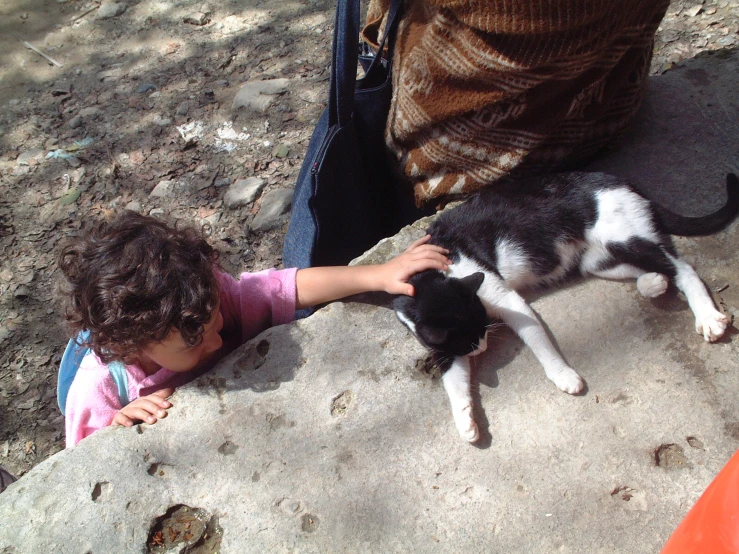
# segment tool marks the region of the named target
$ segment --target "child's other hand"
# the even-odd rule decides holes
[[[171,388],[165,388],[147,396],[138,398],[117,412],[110,425],[132,427],[136,421],[142,421],[152,425],[167,415],[166,409],[171,408],[171,403],[165,399],[175,391]]]
[[[401,254],[379,267],[383,275],[384,290],[391,294],[404,294],[410,296],[414,296],[414,287],[407,282],[412,275],[429,269],[446,270],[452,264],[446,255],[450,251],[439,246],[427,244],[431,238],[429,234],[413,243]]]

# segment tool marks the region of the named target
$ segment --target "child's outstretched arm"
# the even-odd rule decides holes
[[[411,276],[419,272],[430,269],[446,270],[451,263],[446,256],[448,250],[435,245],[427,244],[430,239],[430,234],[410,244],[407,250],[384,264],[357,266],[316,267],[302,269],[297,272],[297,307],[301,309],[363,292],[382,291],[392,294],[403,294],[411,296],[415,293],[408,281]]]

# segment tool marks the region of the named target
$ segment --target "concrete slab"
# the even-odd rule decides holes
[[[531,299],[567,359],[587,379],[587,393],[574,398],[558,391],[545,377],[535,358],[510,332],[500,331],[475,366],[477,414],[484,435],[476,448],[459,440],[441,383],[416,369],[425,353],[388,308],[388,298],[378,294],[333,304],[301,322],[268,330],[220,363],[214,372],[175,393],[170,417],[154,426],[107,429],[37,466],[0,496],[0,553],[52,552],[180,552],[187,531],[155,527],[168,512],[183,504],[210,526],[199,552],[413,552],[657,553],[686,512],[739,445],[739,383],[737,330],[717,344],[705,344],[696,332],[685,300],[674,294],[654,302],[640,297],[633,284],[590,280]],[[675,174],[685,175],[686,194],[693,196],[692,179],[722,187],[715,175],[732,167],[717,154],[739,152],[739,133],[706,134],[705,157],[686,147],[679,165],[660,151],[644,162],[645,148],[667,147],[678,140],[652,141],[638,134],[633,151],[613,166],[651,183],[680,183]],[[679,251],[696,267],[726,311],[739,316],[739,259],[736,255],[739,223],[713,237],[676,240]],[[364,259],[377,261],[393,255],[424,231],[421,222],[380,245]],[[710,95],[724,83],[736,93],[737,71],[721,71],[721,64],[737,61],[713,59],[694,63],[718,64]],[[171,534],[179,536],[180,547],[169,549],[157,545]]]

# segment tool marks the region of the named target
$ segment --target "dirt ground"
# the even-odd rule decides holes
[[[56,373],[66,340],[54,302],[57,247],[61,238],[78,230],[84,221],[102,218],[124,207],[211,224],[213,244],[222,252],[223,267],[234,273],[280,266],[284,223],[267,232],[254,232],[252,223],[268,191],[293,187],[314,125],[326,102],[334,8],[334,0],[244,0],[205,4],[196,1],[134,0],[116,5],[84,0],[1,0],[0,15],[0,464],[18,477],[63,447],[63,420],[56,402]],[[736,47],[739,43],[739,0],[676,1],[672,3],[658,33],[651,73],[659,74],[704,51]],[[287,78],[286,87],[266,112],[231,105],[244,82]],[[232,210],[223,198],[231,183],[248,177],[261,178],[265,185],[254,201]],[[149,195],[162,180],[171,183],[160,196]],[[53,62],[27,46],[45,53]]]

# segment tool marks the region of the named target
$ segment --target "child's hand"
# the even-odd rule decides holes
[[[430,269],[445,270],[452,264],[446,255],[450,251],[439,246],[427,244],[431,238],[429,234],[412,243],[402,254],[380,266],[385,292],[392,294],[404,294],[410,296],[414,296],[414,287],[407,282],[414,274]]]
[[[152,425],[167,415],[166,409],[171,408],[171,403],[165,399],[175,391],[171,388],[165,388],[147,396],[138,398],[117,412],[110,425],[132,427],[136,421],[142,421]]]

